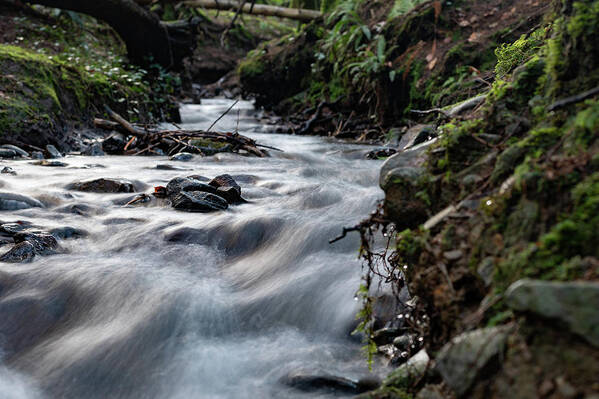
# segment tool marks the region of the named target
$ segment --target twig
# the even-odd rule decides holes
[[[362,224],[361,224],[351,227],[344,227],[341,235],[331,240],[329,240],[329,244],[332,244],[336,242],[341,240],[346,237],[347,233],[354,231],[361,231],[363,227]]]
[[[443,115],[444,117],[449,118],[450,118],[450,115],[446,111],[439,108],[432,108],[434,109],[424,110],[410,110],[410,112],[417,114],[422,114],[422,115],[435,113],[439,113]]]
[[[145,136],[147,133],[136,128],[132,125],[128,121],[108,107],[108,105],[104,105],[104,107],[109,116],[117,122],[131,134],[137,136]]]
[[[240,101],[238,100],[236,100],[224,113],[219,116],[206,131],[207,132],[209,132],[224,116],[229,113],[234,106]]]
[[[564,107],[572,104],[580,102],[595,95],[599,94],[599,86],[592,89],[574,96],[569,97],[555,102],[548,107],[548,111],[553,111]]]

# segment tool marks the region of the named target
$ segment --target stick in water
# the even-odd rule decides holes
[[[238,100],[236,100],[223,114],[218,117],[206,131],[207,132],[209,132],[224,116],[229,113],[234,106],[240,101]]]

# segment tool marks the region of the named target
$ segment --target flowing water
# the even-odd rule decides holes
[[[263,159],[224,154],[175,163],[166,157],[68,156],[63,160],[69,167],[55,168],[31,165],[31,161],[4,161],[0,166],[11,166],[19,175],[1,175],[2,191],[28,195],[39,199],[47,207],[0,213],[0,221],[26,220],[46,229],[69,226],[89,232],[88,237],[60,241],[67,253],[37,258],[28,264],[0,264],[0,398],[231,398],[316,397],[333,394],[320,391],[305,393],[281,384],[281,378],[297,369],[356,378],[368,374],[359,339],[350,337],[358,304],[353,298],[360,281],[360,263],[357,258],[358,238],[352,235],[331,246],[327,241],[340,233],[342,227],[355,224],[369,214],[383,194],[377,187],[379,162],[363,160],[369,147],[336,142],[321,138],[271,134],[255,119],[251,104],[242,102],[214,128],[219,131],[236,129],[262,143],[285,150]],[[210,178],[222,173],[229,173],[241,184],[247,203],[214,214],[182,213],[167,207],[123,207],[132,194],[104,194],[73,192],[64,188],[70,182],[102,177],[133,180],[142,192],[178,176],[201,175]],[[227,100],[208,100],[204,104],[183,107],[184,128],[205,128],[232,103]],[[167,163],[181,170],[156,168]]]

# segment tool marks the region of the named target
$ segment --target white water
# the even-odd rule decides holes
[[[0,398],[250,398],[323,396],[323,392],[302,393],[278,382],[287,373],[300,368],[355,378],[368,374],[360,343],[350,336],[358,304],[353,300],[360,278],[357,237],[351,236],[331,246],[327,241],[338,235],[342,227],[357,223],[372,211],[383,193],[377,188],[379,162],[363,160],[368,147],[338,143],[315,137],[300,137],[262,133],[249,103],[240,103],[239,132],[286,151],[262,159],[223,154],[186,162],[170,162],[167,157],[67,157],[68,168],[51,168],[31,165],[29,161],[1,162],[19,172],[17,176],[1,175],[2,191],[30,195],[46,203],[46,208],[0,213],[2,221],[26,220],[43,227],[73,226],[90,232],[87,238],[60,242],[69,253],[37,258],[30,264],[0,264],[0,348],[5,352],[0,370]],[[64,188],[69,182],[102,177],[137,180],[147,192],[177,176],[197,174],[210,178],[226,172],[237,178],[249,203],[211,214],[186,213],[159,207],[120,207],[131,194],[101,194],[70,192]],[[186,128],[205,128],[231,104],[226,100],[214,100],[182,109]],[[214,130],[233,130],[238,123],[235,109]],[[186,170],[157,170],[157,164],[169,164]],[[82,215],[66,211],[79,204]]]

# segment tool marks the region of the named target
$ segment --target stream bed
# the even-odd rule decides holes
[[[18,175],[0,175],[1,191],[26,195],[41,201],[45,207],[0,212],[2,222],[26,221],[48,229],[70,226],[85,237],[60,241],[65,253],[35,258],[32,263],[14,264],[0,263],[0,397],[13,399],[48,398],[207,398],[329,397],[343,395],[337,391],[318,390],[306,393],[283,383],[294,373],[331,374],[354,380],[370,375],[359,339],[351,336],[359,303],[353,298],[360,283],[359,239],[355,233],[332,245],[327,244],[346,226],[355,225],[372,211],[383,194],[377,186],[380,163],[363,157],[372,147],[343,143],[319,137],[302,137],[268,133],[269,127],[259,124],[251,103],[242,102],[216,125],[214,130],[239,132],[284,152],[270,151],[270,158],[253,158],[224,153],[185,162],[170,161],[168,157],[66,156],[67,167],[34,166],[31,161],[2,161],[0,166],[13,168]],[[123,207],[133,194],[106,194],[75,192],[65,188],[69,183],[103,177],[132,180],[140,192],[150,192],[177,176],[200,175],[209,178],[228,173],[242,186],[242,194],[250,203],[230,207],[227,211],[206,214],[180,212],[168,207]],[[183,128],[205,129],[232,103],[228,100],[207,100],[201,105],[183,106]]]

